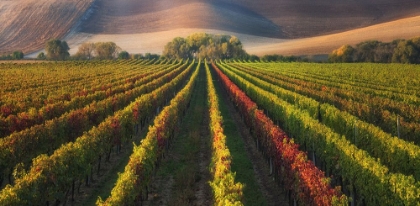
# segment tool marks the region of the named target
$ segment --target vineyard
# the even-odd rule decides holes
[[[0,205],[353,205],[420,205],[420,67],[414,65],[374,64],[254,63],[237,61],[159,60],[80,61],[16,64],[0,63]]]

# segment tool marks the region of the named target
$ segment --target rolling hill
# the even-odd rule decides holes
[[[68,0],[64,1],[52,0],[2,0],[0,4],[0,53],[22,50],[26,53],[35,51],[43,47],[44,42],[51,38],[65,38],[69,43],[73,53],[79,44],[85,41],[114,41],[124,49],[130,52],[155,52],[160,53],[165,43],[176,36],[185,36],[197,31],[233,34],[239,36],[250,53],[259,53],[309,54],[329,52],[336,44],[340,45],[346,43],[346,37],[340,35],[351,30],[358,31],[352,34],[351,44],[355,42],[354,37],[358,40],[362,40],[367,36],[362,31],[369,32],[366,28],[396,22],[407,30],[414,31],[420,30],[411,17],[420,16],[420,4],[415,0],[394,1],[390,0],[371,0],[365,1],[359,0],[345,1],[323,0],[266,0],[262,1],[242,0],[120,0]],[[318,46],[321,38],[329,35],[337,35],[341,37],[334,36],[334,44],[327,47],[313,48]],[[394,30],[394,25],[388,25],[388,33],[395,33],[396,38],[410,38],[413,32],[401,34],[400,30]],[[369,38],[385,39],[381,36],[374,35]],[[305,45],[309,45],[310,49],[306,49]]]

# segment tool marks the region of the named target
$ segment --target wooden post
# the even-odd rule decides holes
[[[99,174],[101,163],[101,155],[99,155],[98,161],[97,174],[98,176]]]
[[[398,114],[397,116],[397,130],[398,138],[400,138],[400,119]]]
[[[315,152],[314,141],[312,141],[312,157],[314,165],[316,165],[316,159]]]
[[[358,130],[357,132],[357,124],[356,126],[357,122],[358,121],[354,121],[354,144],[357,145],[356,142]]]
[[[75,181],[73,178],[72,185],[72,196],[71,200],[73,203],[74,199],[74,195],[75,185]]]
[[[273,173],[273,164],[272,157],[269,158],[270,171],[270,175],[274,174]]]

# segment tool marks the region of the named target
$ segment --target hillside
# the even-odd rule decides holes
[[[0,54],[11,52],[15,50],[22,50],[24,53],[38,49],[44,46],[45,42],[52,38],[60,38],[67,34],[73,26],[77,25],[78,19],[87,11],[93,0],[67,0],[63,1],[55,0],[1,0],[0,5]]]
[[[144,0],[140,1],[134,0],[71,0],[67,1],[49,0],[36,1],[32,0],[17,0],[13,1],[0,1],[0,16],[2,20],[0,27],[0,53],[8,52],[14,50],[33,51],[42,48],[44,42],[53,37],[63,37],[72,31],[67,40],[73,42],[75,46],[94,37],[113,37],[123,35],[115,39],[122,41],[121,37],[135,38],[135,36],[172,31],[182,33],[193,30],[208,30],[246,35],[253,42],[265,42],[269,40],[280,41],[304,38],[336,33],[400,19],[420,15],[420,5],[414,0],[393,1],[389,0],[377,0],[363,1],[359,0],[347,1],[321,0],[317,1],[309,0],[266,0],[262,1],[242,0]],[[146,46],[136,50],[147,50]]]
[[[95,12],[82,28],[82,32],[90,33],[123,34],[152,32],[183,28],[215,29],[266,37],[285,38],[295,38],[308,37],[356,28],[420,14],[418,1],[412,0],[394,1],[390,0],[362,1],[357,0],[347,1],[323,0],[319,1],[307,0],[266,0],[262,1],[244,0],[163,0],[156,1],[152,0],[135,1],[131,0],[103,0],[97,2]]]

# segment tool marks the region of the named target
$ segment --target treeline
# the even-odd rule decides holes
[[[374,40],[362,42],[353,47],[349,45],[344,45],[339,48],[335,50],[330,54],[328,58],[330,62],[364,62],[387,63],[401,63],[420,64],[420,37],[407,40],[401,39],[386,43]]]
[[[19,60],[24,58],[24,53],[21,51],[15,51],[11,54],[2,54],[4,55],[0,56],[0,60]]]
[[[309,59],[302,59],[301,57],[295,56],[286,56],[274,54],[269,54],[271,55],[265,55],[258,59],[258,61],[269,62],[296,62],[305,61],[309,61]]]
[[[241,41],[237,37],[229,35],[216,35],[204,33],[195,33],[185,38],[179,37],[174,38],[172,41],[167,43],[164,48],[163,52],[163,56],[170,58],[190,59],[195,58],[206,59],[204,58],[215,59],[244,59],[249,56],[243,48]]]
[[[156,59],[160,58],[160,55],[148,53],[144,54],[130,54],[126,51],[123,51],[116,43],[112,42],[95,42],[97,43],[90,42],[86,42],[80,45],[78,49],[77,53],[71,56],[69,52],[70,49],[66,41],[62,41],[57,39],[52,39],[46,43],[45,48],[46,53],[42,52],[38,54],[37,59],[60,60],[89,60],[96,59],[100,60],[109,59],[152,59],[152,58]]]

